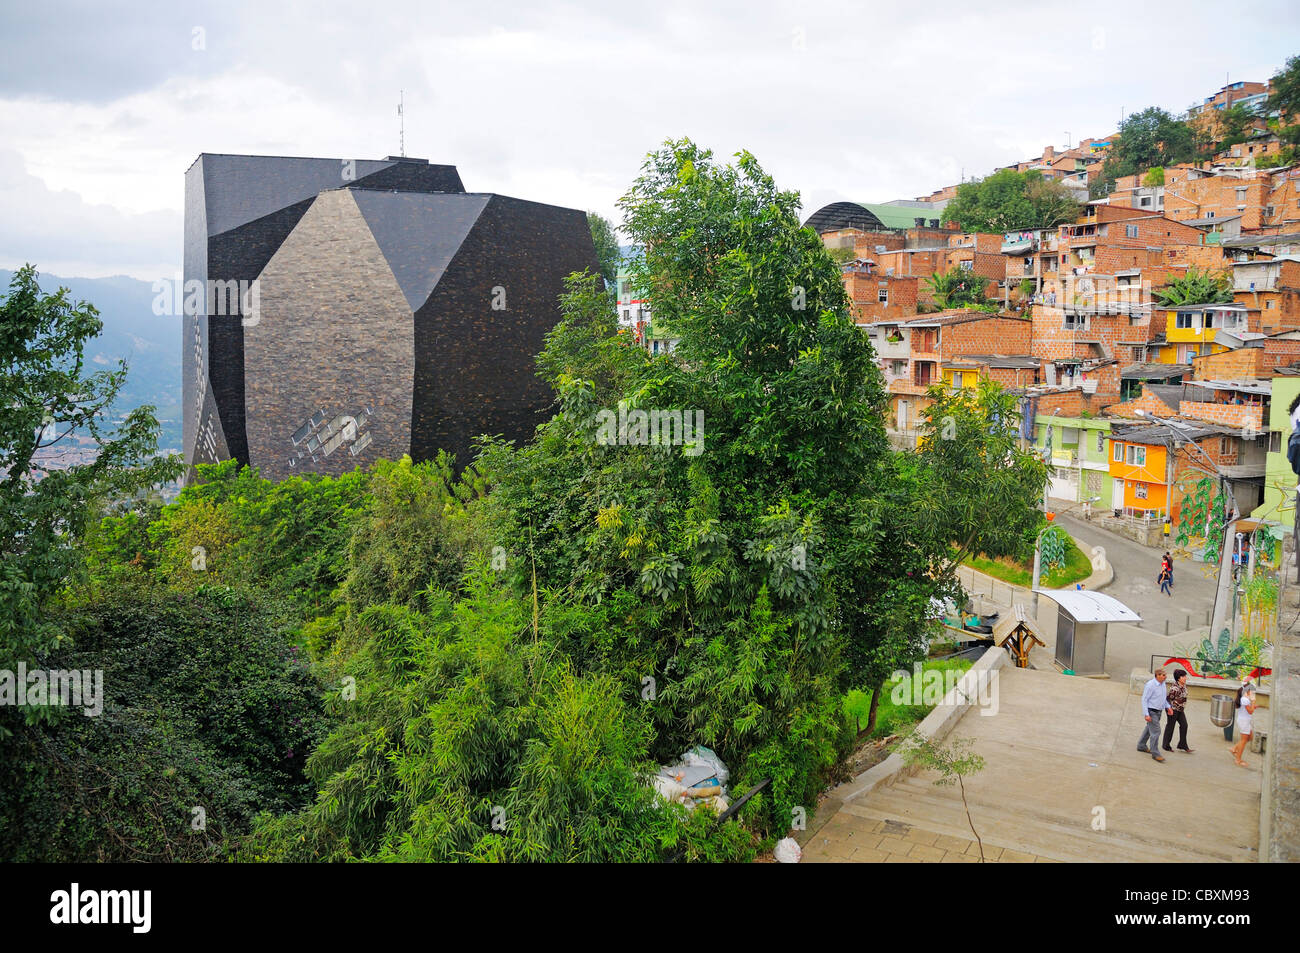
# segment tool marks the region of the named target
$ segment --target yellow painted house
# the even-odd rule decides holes
[[[1194,357],[1225,352],[1231,349],[1227,344],[1216,341],[1219,330],[1237,333],[1247,331],[1246,307],[1229,304],[1201,304],[1164,309],[1165,319],[1165,344],[1157,346],[1153,344],[1148,351],[1148,361],[1152,363],[1177,364],[1189,364]]]
[[[981,376],[977,365],[955,367],[945,366],[942,371],[943,383],[948,390],[964,389],[973,389],[978,386]]]

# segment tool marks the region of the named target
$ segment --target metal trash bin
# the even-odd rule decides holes
[[[1231,725],[1235,717],[1234,706],[1234,697],[1226,694],[1215,694],[1211,696],[1210,713],[1210,719],[1215,726],[1222,728]]]

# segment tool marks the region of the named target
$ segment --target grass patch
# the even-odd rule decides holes
[[[1092,573],[1091,561],[1079,548],[1072,537],[1067,536],[1065,565],[1048,570],[1044,568],[1040,584],[1044,588],[1065,588],[1085,579]],[[1032,555],[1028,561],[1021,562],[1005,558],[991,559],[981,555],[967,560],[965,565],[1009,584],[1028,588],[1032,581]]]
[[[910,670],[905,676],[888,680],[885,684],[877,713],[876,726],[869,737],[876,738],[905,733],[922,720],[932,709],[933,705],[894,704],[893,696],[897,694],[906,701],[912,698]],[[852,690],[844,697],[843,710],[847,721],[857,732],[866,725],[870,708],[871,696],[869,692]],[[960,673],[970,669],[972,662],[966,658],[940,661],[928,660],[922,664],[922,674],[932,671]]]

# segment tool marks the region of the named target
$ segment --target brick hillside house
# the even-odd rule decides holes
[[[1193,358],[1191,378],[1201,380],[1209,379],[1230,380],[1271,378],[1283,368],[1290,368],[1300,361],[1300,332],[1288,331],[1242,341],[1235,347],[1223,352]]]
[[[917,297],[919,302],[934,303],[934,298],[926,278],[955,269],[971,272],[989,279],[984,291],[989,298],[1000,297],[1007,268],[1007,261],[1001,250],[1004,236],[1000,233],[948,233],[940,243],[922,244],[909,244],[901,249],[890,249],[873,255],[877,271],[888,277],[912,277],[920,279],[917,286]]]
[[[884,274],[871,259],[855,259],[841,266],[842,280],[851,303],[854,320],[860,324],[868,324],[888,319],[906,319],[916,315],[919,278]]]
[[[964,309],[939,312],[905,321],[887,320],[866,327],[875,347],[890,396],[888,427],[905,446],[913,446],[923,410],[931,403],[926,394],[930,386],[945,383],[945,366],[966,362],[972,366],[947,366],[946,382],[952,386],[961,374],[959,386],[971,386],[982,376],[1003,381],[1027,380],[1034,372],[1027,362],[1014,362],[1006,359],[1030,357],[1031,323],[1027,319]]]
[[[1234,302],[1260,312],[1260,329],[1263,333],[1300,329],[1300,259],[1289,256],[1278,259],[1232,263]]]

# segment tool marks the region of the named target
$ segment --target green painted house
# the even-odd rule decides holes
[[[1262,504],[1250,514],[1252,518],[1279,524],[1284,532],[1291,533],[1294,522],[1296,486],[1300,481],[1291,469],[1286,457],[1287,444],[1292,431],[1288,407],[1300,392],[1300,377],[1278,376],[1272,379],[1271,401],[1266,425],[1269,431]]]

